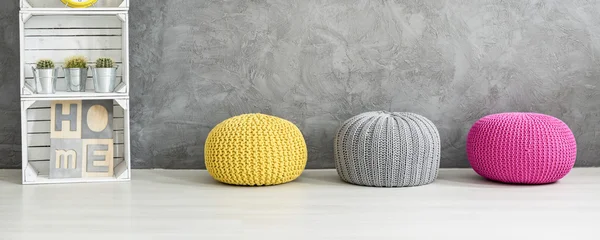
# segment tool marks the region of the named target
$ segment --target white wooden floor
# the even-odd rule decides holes
[[[460,170],[442,170],[438,179],[432,184],[420,187],[387,189],[355,186],[340,182],[334,170],[307,170],[296,182],[270,187],[237,187],[217,183],[204,171],[134,170],[132,183],[107,183],[23,186],[19,184],[20,170],[0,170],[0,240],[33,239],[82,239],[282,239],[376,239],[458,239],[559,239],[563,240],[600,239],[600,169],[576,169],[559,183],[539,186],[521,186],[493,183],[481,179],[470,169]]]

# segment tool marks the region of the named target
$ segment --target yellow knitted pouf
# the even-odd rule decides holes
[[[277,117],[261,114],[245,114],[227,119],[216,126],[208,135],[205,145],[205,164],[210,175],[218,181],[229,184],[238,185],[274,185],[292,181],[300,176],[307,163],[307,149],[302,133],[293,123]]]

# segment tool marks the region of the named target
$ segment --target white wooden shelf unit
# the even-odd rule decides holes
[[[92,6],[88,8],[69,8],[59,0],[20,0],[20,7],[22,10],[39,9],[47,10],[52,11],[58,11],[66,9],[70,11],[100,11],[105,10],[109,11],[118,10],[122,10],[127,11],[129,7],[129,0],[98,0],[98,2]]]
[[[19,15],[20,29],[20,67],[22,146],[23,184],[123,181],[130,180],[129,97],[129,65],[128,14],[129,0],[99,0],[94,7],[79,9],[65,7],[60,0],[21,0],[21,10]],[[113,100],[114,110],[113,122],[114,138],[114,176],[102,178],[77,178],[49,179],[50,145],[50,103],[56,100]],[[88,70],[88,78],[85,92],[67,92],[63,70],[58,70],[56,94],[36,94],[31,87],[35,85],[32,69],[37,60],[44,58],[52,59],[57,67],[62,66],[65,58],[75,55],[85,56],[91,65],[99,57],[111,57],[119,67],[117,73],[118,85],[114,93],[97,93],[93,91],[92,73]]]

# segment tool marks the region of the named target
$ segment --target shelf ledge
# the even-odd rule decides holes
[[[104,8],[84,9],[57,8],[28,8],[24,9],[20,9],[20,13],[26,13],[36,15],[107,15],[126,14],[129,9],[127,8]]]
[[[24,185],[48,184],[74,183],[83,183],[106,182],[123,182],[130,181],[130,179],[128,178],[104,177],[100,178],[74,178],[54,179],[47,178],[49,177],[40,175],[33,181],[23,182]]]
[[[128,93],[107,93],[85,92],[57,92],[54,94],[41,94],[21,95],[22,100],[60,100],[79,99],[84,100],[105,99],[129,99]]]

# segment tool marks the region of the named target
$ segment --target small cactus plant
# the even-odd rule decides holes
[[[52,60],[48,59],[42,59],[38,61],[37,60],[36,68],[39,69],[54,69],[55,67],[54,62]]]
[[[65,61],[65,68],[87,68],[87,60],[82,56],[74,56],[67,58]]]
[[[113,68],[114,66],[114,61],[110,58],[98,58],[96,61],[96,68]]]

